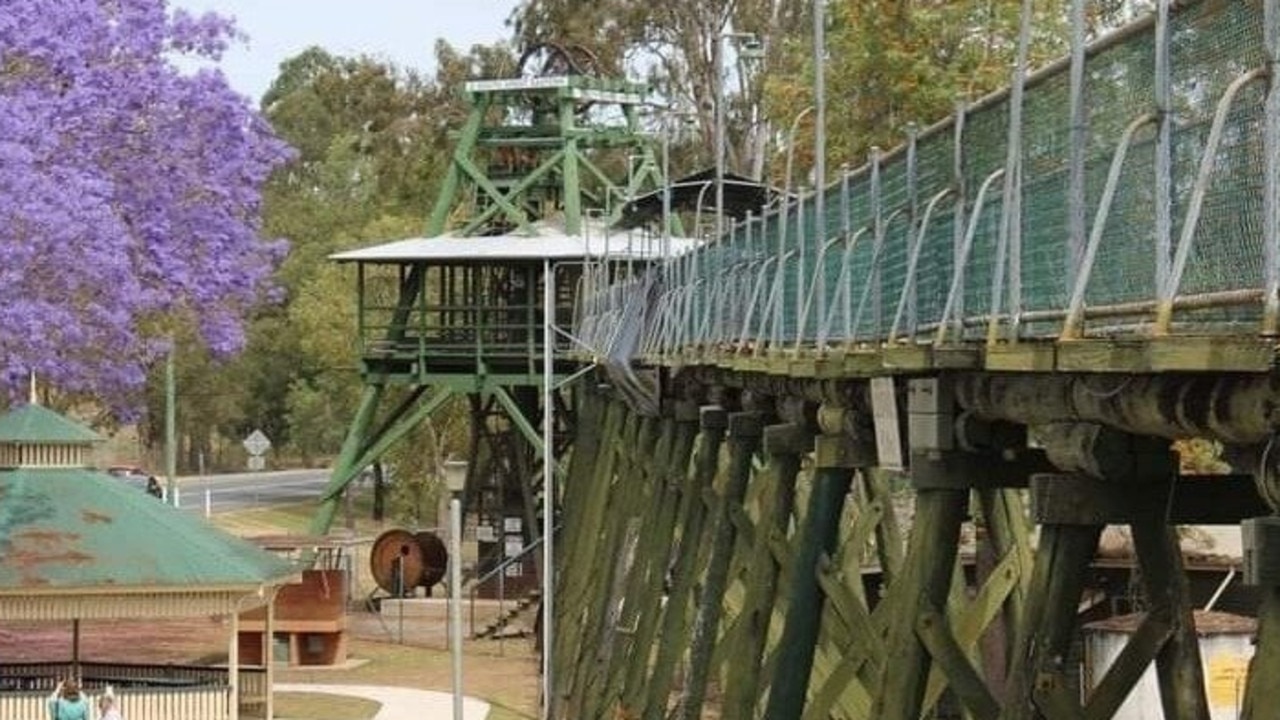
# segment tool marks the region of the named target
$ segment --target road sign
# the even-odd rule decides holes
[[[271,446],[271,441],[260,429],[256,429],[244,439],[243,444],[248,453],[252,456],[260,456],[266,452]]]
[[[265,467],[265,458],[260,455],[251,455],[248,459],[248,469],[252,471],[262,471]]]

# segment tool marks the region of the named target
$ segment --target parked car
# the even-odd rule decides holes
[[[148,486],[148,481],[151,475],[141,468],[136,466],[120,465],[107,467],[107,473],[121,480],[129,486],[145,492]]]

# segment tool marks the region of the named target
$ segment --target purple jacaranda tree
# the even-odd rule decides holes
[[[168,350],[168,333],[174,322],[193,322],[201,338],[214,353],[232,353],[243,345],[245,316],[271,293],[270,278],[284,252],[283,243],[260,238],[261,185],[289,153],[245,99],[233,92],[220,72],[211,69],[184,73],[173,64],[174,56],[189,55],[216,60],[237,33],[229,20],[213,15],[196,16],[168,9],[164,0],[0,0],[0,386],[12,396],[22,390],[30,371],[61,391],[91,395],[123,415],[130,412],[149,367]]]

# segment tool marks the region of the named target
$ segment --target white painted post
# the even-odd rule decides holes
[[[211,517],[211,510],[212,506],[211,495],[211,488],[206,487],[204,495],[204,516],[207,518]]]
[[[463,720],[462,639],[461,598],[461,537],[462,523],[461,502],[456,492],[450,502],[450,557],[449,561],[451,602],[449,610],[450,614],[450,640],[452,652],[453,720]]]
[[[240,687],[239,678],[239,656],[238,645],[239,623],[239,610],[233,610],[230,622],[230,638],[228,648],[228,681],[230,701],[228,711],[228,720],[239,720]],[[177,495],[175,488],[175,500]]]

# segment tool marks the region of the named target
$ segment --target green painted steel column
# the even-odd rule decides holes
[[[371,424],[385,388],[379,383],[365,386],[356,415],[345,439],[337,461],[331,473],[330,485],[326,490],[326,496],[312,520],[311,532],[319,536],[327,533],[337,512],[340,496],[329,492],[344,484],[357,468],[352,467],[359,457]]]
[[[890,596],[885,602],[894,602],[887,645],[891,650],[874,704],[872,716],[884,720],[918,720],[922,705],[931,664],[930,655],[916,632],[917,621],[924,612],[945,610],[951,589],[958,547],[959,531],[966,514],[968,497],[967,478],[954,478],[956,488],[917,487],[916,511],[907,554],[902,571],[890,590]],[[913,476],[921,471],[923,465],[943,462],[916,453],[911,460]]]
[[[801,457],[812,445],[812,433],[798,424],[789,423],[765,427],[763,439],[764,452],[768,458],[767,470],[769,487],[762,501],[751,553],[751,565],[746,578],[746,592],[738,622],[738,637],[732,639],[736,644],[728,661],[722,716],[728,718],[749,718],[754,716],[756,705],[761,695],[761,674],[769,631],[773,616],[781,568],[769,549],[773,537],[785,537],[795,505],[795,488]]]
[[[733,553],[736,529],[731,518],[732,509],[741,507],[752,468],[752,460],[759,447],[762,430],[761,413],[752,411],[729,414],[729,460],[725,487],[715,502],[710,554],[694,626],[685,692],[677,717],[683,720],[697,720],[701,715],[714,647],[718,637],[724,597]]]
[[[689,464],[697,432],[698,407],[690,402],[677,402],[673,411],[676,429],[671,452],[660,479],[668,490],[662,511],[651,533],[653,539],[646,586],[637,602],[640,606],[631,654],[628,660],[621,698],[622,712],[636,713],[640,711],[645,678],[650,668],[659,620],[663,614],[664,587],[675,539],[676,521],[681,515],[682,504],[691,497]]]
[[[698,551],[704,540],[703,531],[706,509],[702,496],[703,491],[711,487],[718,469],[720,449],[728,423],[727,412],[719,406],[705,406],[700,409],[700,435],[695,468],[682,501],[681,517],[678,523],[681,533],[672,587],[669,593],[643,713],[643,720],[664,720],[678,661],[688,647],[688,625],[687,616],[696,579]]]
[[[476,101],[460,134],[459,141],[454,150],[453,157],[447,168],[445,177],[428,221],[425,234],[429,237],[441,234],[446,228],[446,223],[456,197],[462,170],[458,158],[466,158],[471,153],[477,142],[481,125],[490,105],[487,94]]]
[[[849,441],[840,436],[820,436],[816,442],[815,453],[817,460],[810,492],[805,523],[793,559],[791,582],[788,592],[789,603],[765,713],[770,720],[798,720],[803,714],[825,600],[818,578],[822,558],[833,554],[837,547],[840,521],[849,492],[853,473],[852,464],[835,461],[842,453],[840,446]]]
[[[560,114],[561,136],[566,138],[562,163],[563,202],[565,229],[567,235],[576,235],[581,233],[582,214],[579,166],[579,151],[578,142],[574,134],[575,119],[577,111],[577,102],[570,98],[560,98]]]

